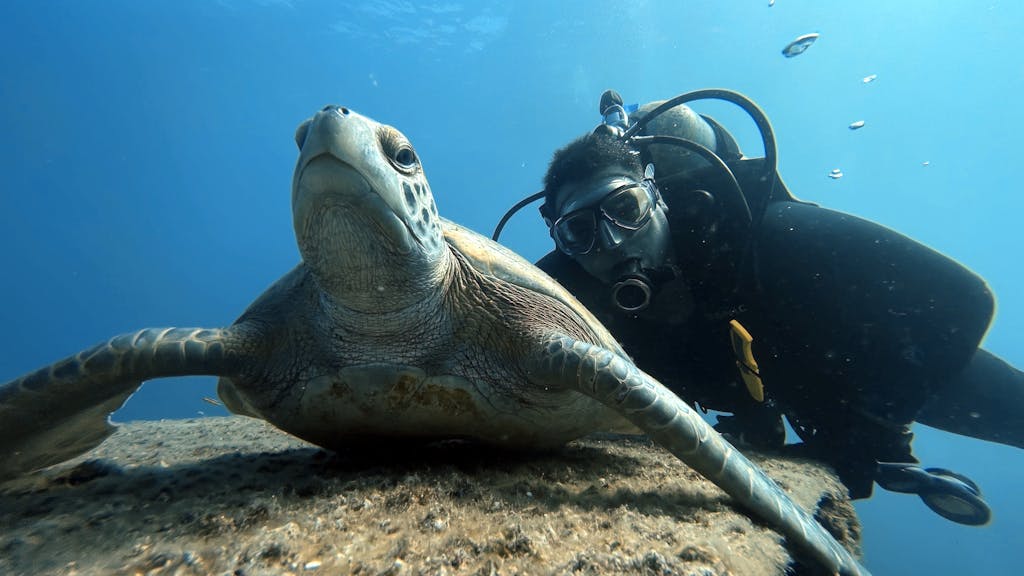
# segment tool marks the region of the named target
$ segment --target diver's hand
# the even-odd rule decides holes
[[[741,415],[717,415],[717,422],[714,426],[715,430],[728,437],[730,441],[760,449],[779,449],[785,444],[785,429],[782,423],[781,417],[776,414],[767,417],[749,414]]]

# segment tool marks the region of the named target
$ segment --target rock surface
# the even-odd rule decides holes
[[[100,447],[75,461],[0,485],[0,574],[366,574],[370,575],[431,574],[597,574],[764,575],[785,573],[790,557],[779,535],[734,508],[725,493],[642,437],[599,437],[577,441],[554,453],[519,454],[456,442],[413,447],[379,443],[357,453],[330,454],[247,417],[128,423]],[[847,547],[856,548],[860,529],[844,489],[830,472],[810,462],[752,456],[801,506],[813,511]]]

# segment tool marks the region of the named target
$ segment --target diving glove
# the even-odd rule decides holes
[[[714,428],[721,434],[726,435],[739,442],[760,449],[781,449],[785,443],[785,430],[780,414],[772,410],[756,410],[749,413],[731,415],[719,414]]]

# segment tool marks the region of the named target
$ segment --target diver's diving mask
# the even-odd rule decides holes
[[[640,229],[650,220],[654,207],[658,200],[658,193],[652,179],[646,178],[640,182],[630,182],[615,188],[601,198],[597,203],[575,210],[559,217],[551,227],[551,234],[559,250],[570,257],[589,253],[595,244],[600,218],[622,229],[633,231]]]

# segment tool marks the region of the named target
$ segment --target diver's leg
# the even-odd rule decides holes
[[[918,461],[912,452],[913,435],[908,426],[855,417],[856,425],[843,437],[844,450],[834,457],[834,465],[841,480],[849,488],[851,500],[871,497],[874,482],[878,482],[883,488],[887,488],[879,479],[878,462],[901,462],[915,465]]]
[[[917,416],[916,421],[931,427],[958,434],[1017,447],[1024,448],[1024,373],[993,354],[979,348],[964,370],[955,375],[945,386],[933,393]]]
[[[800,427],[804,444],[792,446],[792,455],[809,456],[825,461],[832,466],[854,500],[870,497],[875,482],[885,490],[918,495],[930,509],[949,520],[966,525],[984,525],[991,519],[991,512],[981,495],[981,489],[966,476],[941,468],[922,468],[913,455],[911,445],[913,438],[909,425],[900,425],[861,413],[838,413],[829,418],[830,426],[813,429]]]
[[[831,466],[854,500],[869,498],[872,494],[879,461],[917,462],[911,451],[912,434],[907,426],[902,426],[886,422],[879,418],[868,418],[845,407],[835,407],[802,417],[788,411],[786,416],[794,430],[803,442],[785,446],[785,454],[796,457],[808,457],[823,461]]]
[[[988,523],[991,517],[991,510],[983,499],[980,488],[966,476],[943,468],[922,468],[912,453],[911,445],[913,437],[909,424],[897,425],[862,426],[856,444],[869,447],[876,461],[872,463],[872,480],[885,490],[918,495],[931,510],[948,520],[967,525],[983,525]],[[855,484],[849,484],[852,498],[860,497],[855,492]],[[844,482],[843,469],[840,465],[839,473]],[[862,474],[866,468],[862,466],[859,470]]]

